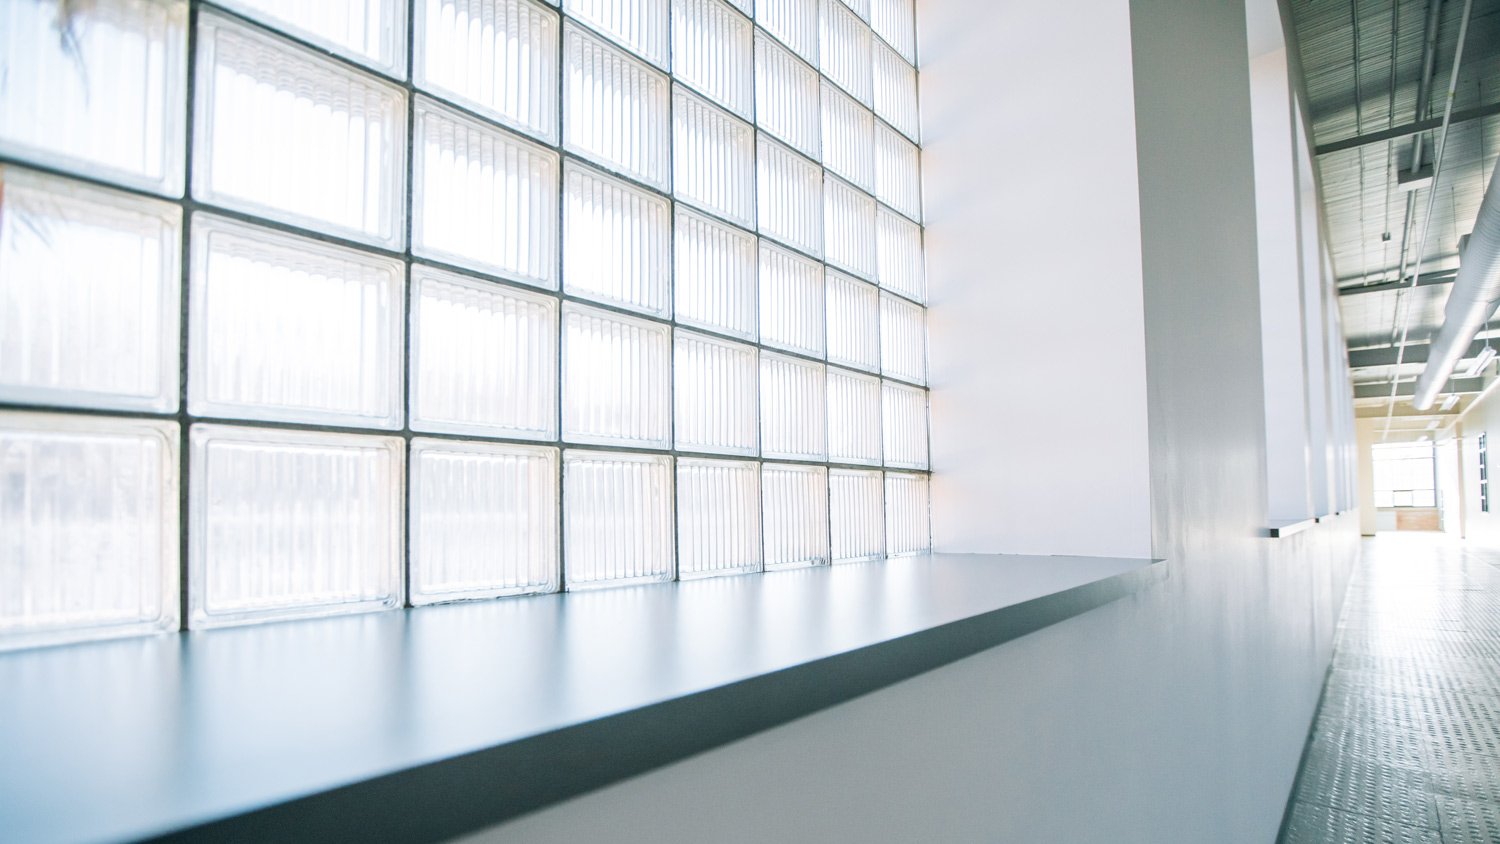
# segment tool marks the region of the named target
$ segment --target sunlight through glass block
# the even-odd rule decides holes
[[[877,210],[876,236],[877,252],[877,272],[880,285],[917,302],[925,301],[925,278],[922,248],[922,231],[918,225],[881,205]]]
[[[874,279],[876,274],[876,203],[873,197],[832,176],[825,178],[824,189],[825,214],[824,218],[825,248],[828,263],[866,279]]]
[[[830,270],[826,276],[827,341],[829,361],[869,371],[877,371],[880,363],[879,306],[880,296],[877,288]]]
[[[884,445],[884,462],[886,466],[920,469],[928,468],[928,447],[927,390],[885,381],[882,390],[882,425]]]
[[[522,291],[416,264],[412,269],[411,352],[411,426],[412,430],[550,440],[557,434],[558,302],[554,297]]]
[[[915,221],[921,221],[920,151],[917,147],[888,126],[877,124],[875,131],[875,193],[878,199]]]
[[[416,86],[443,95],[501,123],[555,144],[558,137],[558,13],[529,0],[419,0],[416,5],[416,31],[413,75]]]
[[[618,43],[657,66],[666,67],[670,48],[668,34],[670,12],[667,0],[631,0],[624,2],[617,0],[564,0],[564,9],[573,17],[586,22]]]
[[[824,267],[816,262],[763,241],[760,246],[759,277],[761,339],[763,343],[818,357],[824,354]]]
[[[755,0],[756,21],[768,32],[794,51],[810,64],[817,65],[819,42],[819,0]]]
[[[557,487],[559,458],[556,448],[416,438],[411,443],[411,531],[410,600],[414,606],[453,600],[551,592],[559,588]]]
[[[578,27],[565,24],[564,147],[664,191],[669,185],[670,106],[668,77]]]
[[[757,194],[758,226],[761,234],[775,239],[815,257],[822,256],[822,167],[779,144],[762,138],[757,148]]]
[[[675,76],[716,102],[746,119],[753,117],[753,26],[750,20],[718,0],[673,0],[673,72]]]
[[[876,114],[914,142],[919,138],[918,89],[916,70],[897,53],[883,43],[877,42],[874,48],[874,106]]]
[[[820,22],[820,67],[824,75],[868,107],[871,102],[871,32],[869,27],[840,0],[822,0]]]
[[[916,65],[915,14],[913,0],[871,0],[871,8],[870,19],[874,32],[899,52],[906,61]]]
[[[876,471],[863,471],[840,469],[832,469],[829,473],[829,487],[831,518],[832,557],[834,562],[878,559],[883,557],[885,552],[885,534],[882,472]]]
[[[756,122],[761,129],[815,160],[821,160],[819,91],[820,87],[819,75],[816,69],[800,60],[791,52],[758,30],[756,34],[755,85]]]
[[[313,2],[306,0],[218,0],[226,7],[296,35],[387,74],[402,78],[406,76],[406,0],[348,0]]]
[[[875,377],[830,367],[827,374],[828,406],[828,445],[829,459],[834,462],[880,465],[882,456],[881,413],[881,381]]]
[[[93,416],[0,412],[0,555],[0,650],[179,629],[178,425],[174,423]]]
[[[0,167],[0,401],[172,412],[177,409],[179,388],[181,211],[178,206],[11,167]]]
[[[767,463],[762,467],[763,547],[765,569],[782,569],[827,564],[829,560],[829,518],[828,471],[827,467]]]
[[[678,199],[705,209],[739,224],[749,226],[755,223],[755,135],[753,127],[680,88],[674,95],[673,116],[674,125],[673,174],[674,189]]]
[[[757,333],[757,240],[754,235],[679,206],[675,210],[674,286],[676,319],[678,323],[698,326],[753,340]]]
[[[924,308],[888,294],[881,294],[881,341],[882,375],[920,384],[926,384],[926,312]]]
[[[761,354],[761,453],[765,456],[791,459],[826,460],[826,400],[825,367],[821,364],[766,352]]]
[[[671,206],[666,199],[590,168],[570,162],[565,167],[564,230],[564,290],[575,295],[663,317],[670,312]]]
[[[563,304],[563,439],[573,442],[668,448],[670,420],[669,385],[671,370],[671,328],[665,325],[570,303]]]
[[[677,514],[679,579],[687,579],[761,571],[760,468],[758,463],[687,458],[677,460]]]
[[[924,474],[886,472],[885,477],[885,513],[887,554],[892,556],[925,553],[931,550],[930,527],[930,478]]]
[[[188,583],[189,626],[198,629],[284,618],[320,616],[394,608],[402,605],[402,528],[404,444],[400,438],[198,424],[192,427]]]
[[[564,457],[565,585],[570,590],[644,582],[668,581],[674,577],[672,522],[672,457],[660,455],[567,450]]]
[[[678,329],[674,339],[675,446],[680,450],[746,455],[756,455],[758,446],[758,413],[757,394],[758,362],[756,348]]]

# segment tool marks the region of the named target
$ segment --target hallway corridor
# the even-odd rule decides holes
[[[1295,788],[1295,800],[1281,839],[1287,844],[1322,844],[1326,842],[1411,842],[1459,844],[1500,842],[1500,549],[1471,547],[1440,534],[1388,534],[1363,541],[1364,557],[1351,584],[1322,701]]]

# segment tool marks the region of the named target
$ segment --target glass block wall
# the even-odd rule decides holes
[[[926,356],[914,16],[911,0],[216,0],[12,0],[0,5],[0,647],[719,575],[920,553],[929,548]]]

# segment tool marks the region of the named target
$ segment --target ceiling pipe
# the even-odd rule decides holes
[[[1442,326],[1430,349],[1428,362],[1418,380],[1412,404],[1419,411],[1430,407],[1470,344],[1500,303],[1500,177],[1500,162],[1497,162],[1474,223],[1474,227],[1460,258],[1460,266],[1449,297]]]

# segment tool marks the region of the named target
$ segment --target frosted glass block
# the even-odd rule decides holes
[[[413,75],[417,86],[443,95],[497,121],[555,144],[558,138],[558,13],[529,0],[418,0]]]
[[[678,206],[675,213],[674,281],[675,317],[678,323],[699,326],[748,339],[755,339],[757,332],[757,240],[754,235]]]
[[[919,302],[925,301],[925,278],[921,227],[887,208],[881,207],[877,211],[876,235],[878,280],[881,286]]]
[[[759,275],[761,343],[819,357],[824,354],[824,272],[822,264],[762,241],[760,245]]]
[[[404,442],[399,438],[197,424],[192,427],[189,509],[188,627],[200,629],[284,618],[321,616],[394,608],[402,605]]]
[[[763,139],[757,147],[757,200],[759,229],[762,235],[771,237],[816,257],[822,256],[822,167],[777,143]]]
[[[915,33],[915,17],[913,0],[871,0],[871,10],[870,19],[874,32],[897,50],[909,63],[916,64]]]
[[[928,467],[928,443],[927,390],[886,381],[882,387],[884,458],[885,466],[924,469]]]
[[[893,556],[926,553],[931,550],[930,525],[930,480],[929,475],[889,472],[885,476],[885,514],[887,554]]]
[[[830,367],[828,371],[828,457],[831,462],[880,465],[882,457],[881,412],[881,381],[876,377]]]
[[[559,589],[558,533],[558,452],[555,448],[413,438],[410,455],[411,513],[410,601],[414,606],[463,599],[549,592]]]
[[[760,468],[758,463],[687,458],[677,460],[677,518],[679,579],[687,579],[761,571]]]
[[[670,10],[667,0],[571,0],[564,0],[564,8],[570,16],[586,22],[636,54],[663,68],[667,66],[670,46],[668,36]]]
[[[822,85],[821,108],[824,164],[833,172],[851,181],[865,191],[873,190],[875,177],[874,168],[875,159],[873,145],[875,121],[872,112],[825,81]]]
[[[754,11],[754,5],[753,0],[729,0],[730,4],[732,5],[748,17],[753,17]]]
[[[568,162],[565,166],[564,235],[564,288],[568,293],[655,315],[668,315],[671,305],[671,204],[663,197],[640,189],[586,166]]]
[[[814,159],[820,159],[819,75],[815,68],[803,62],[773,39],[757,31],[755,68],[756,122],[761,129]]]
[[[557,436],[558,300],[549,296],[522,291],[416,264],[411,269],[412,289],[410,356],[412,430],[549,440]]]
[[[882,472],[832,469],[829,473],[831,552],[834,562],[876,559],[883,558],[885,551],[885,532]]]
[[[874,198],[848,183],[830,176],[824,180],[824,217],[825,250],[828,263],[867,279],[874,279],[876,274],[876,238],[875,233],[876,203]]]
[[[631,445],[666,449],[670,444],[670,420],[671,330],[669,326],[570,303],[563,304],[563,399],[562,418],[564,439],[574,442]]]
[[[782,569],[827,564],[829,560],[829,520],[828,471],[826,467],[767,463],[762,466],[763,550],[765,569]]]
[[[767,31],[811,64],[816,65],[818,61],[819,35],[819,17],[818,0],[757,0],[755,11],[756,21]]]
[[[420,96],[416,104],[413,179],[413,252],[548,289],[557,289],[558,153],[487,125]]]
[[[565,582],[568,590],[671,580],[674,574],[672,515],[672,458],[664,455],[569,450],[564,452]]]
[[[715,102],[746,119],[753,118],[753,25],[748,18],[718,0],[673,0],[673,74]]]
[[[92,416],[0,412],[0,545],[0,650],[179,629],[178,424]]]
[[[172,412],[178,408],[181,218],[178,206],[10,167],[0,167],[0,364],[0,401]]]
[[[880,200],[914,221],[921,221],[920,153],[918,147],[887,126],[880,124],[875,127],[875,194]]]
[[[406,23],[407,3],[403,0],[347,0],[312,2],[305,0],[218,0],[222,5],[316,44],[387,74],[402,78],[406,76]]]
[[[680,330],[674,337],[674,390],[676,447],[681,450],[747,455],[756,455],[758,443],[757,350],[753,347]]]
[[[681,88],[674,93],[673,120],[674,125],[673,176],[675,194],[679,200],[704,208],[741,225],[749,226],[755,224],[754,128]]]
[[[193,217],[188,410],[194,415],[400,428],[403,410],[401,364],[404,267],[400,261],[204,214]]]
[[[402,89],[282,40],[210,13],[200,15],[197,34],[194,173],[193,194],[197,199],[395,249],[403,248],[407,101]]]
[[[827,342],[828,361],[870,371],[877,371],[880,363],[879,334],[879,292],[877,288],[830,270],[826,276]]]
[[[871,29],[840,0],[823,0],[820,27],[820,68],[824,75],[867,106],[872,102]]]
[[[669,182],[670,106],[668,77],[575,26],[564,26],[565,77],[564,106],[564,147],[661,189],[667,189]]]
[[[924,308],[888,294],[881,294],[881,372],[886,376],[920,384],[926,384],[926,313]]]
[[[84,4],[67,0],[13,0],[0,6],[0,153],[79,172],[173,197],[182,195],[186,117],[186,87],[188,3],[153,0],[99,0]]]
[[[919,138],[918,87],[915,68],[898,54],[883,43],[877,42],[874,47],[873,57],[874,79],[874,106],[876,114],[913,141]]]
[[[870,0],[841,0],[841,2],[862,19],[868,22],[870,15]]]
[[[820,364],[767,352],[761,354],[761,453],[767,457],[795,459],[822,460],[827,457],[825,367]]]

